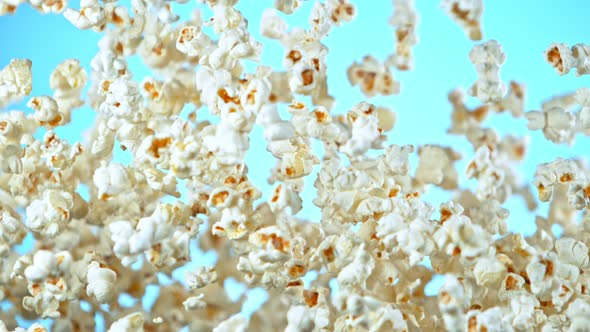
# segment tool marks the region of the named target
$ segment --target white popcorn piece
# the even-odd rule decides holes
[[[512,309],[512,313],[510,318],[510,322],[512,326],[516,329],[529,329],[533,327],[536,323],[534,319],[535,313],[535,306],[538,305],[538,302],[532,295],[522,295],[513,297],[510,301],[510,308]]]
[[[133,186],[133,179],[130,175],[128,170],[120,164],[110,163],[108,164],[103,160],[101,167],[97,168],[93,176],[93,180],[94,184],[98,190],[98,197],[103,200],[109,199],[112,197],[120,194],[129,192]]]
[[[202,288],[208,285],[217,281],[218,275],[213,267],[200,267],[195,270],[190,272],[185,273],[185,280],[187,284],[190,289],[197,289]]]
[[[16,11],[18,7],[21,3],[26,2],[23,0],[4,0],[0,2],[0,16],[7,15],[13,15]]]
[[[200,295],[190,297],[182,303],[185,309],[185,310],[189,311],[189,310],[206,308],[207,304],[201,299],[204,297],[204,294],[198,294]]]
[[[461,26],[469,38],[474,41],[480,40],[484,37],[481,28],[481,18],[483,10],[483,0],[443,0],[441,4],[442,7],[445,11],[455,22]]]
[[[286,22],[272,9],[267,9],[263,12],[260,24],[260,33],[265,37],[273,39],[280,39],[284,37],[287,31],[288,26]]]
[[[27,280],[34,282],[42,281],[50,276],[56,276],[68,270],[72,260],[71,255],[67,252],[61,252],[54,254],[52,252],[44,250],[38,250],[33,257],[32,265],[28,266],[24,271],[24,274]]]
[[[0,211],[0,257],[4,257],[8,256],[12,246],[21,243],[26,235],[26,229],[23,223],[6,211]]]
[[[373,259],[368,253],[364,247],[364,245],[362,245],[356,252],[354,259],[348,265],[344,266],[338,275],[337,279],[339,283],[344,286],[353,285],[359,285],[362,287],[364,286],[368,277],[369,277],[375,266],[375,263]]]
[[[545,50],[544,54],[546,61],[551,64],[559,75],[566,75],[571,69],[576,68],[576,77],[590,73],[590,46],[583,44],[576,44],[570,48],[567,44],[559,43],[554,43]]]
[[[58,104],[55,100],[50,97],[46,96],[32,98],[27,104],[27,106],[35,110],[35,118],[40,125],[51,127],[55,127],[61,125],[65,122],[64,115],[60,114]]]
[[[79,61],[74,59],[68,59],[58,65],[52,73],[50,77],[50,88],[55,91],[54,97],[59,103],[63,100],[75,99],[79,99],[82,88],[86,85],[87,79],[87,75],[83,67],[81,66]]]
[[[512,327],[504,318],[504,314],[499,307],[493,307],[489,309],[482,312],[479,312],[475,310],[469,312],[466,317],[466,329],[478,330],[497,331],[514,331]]]
[[[506,85],[501,81],[500,74],[500,66],[504,63],[506,56],[502,49],[501,45],[495,40],[490,41],[474,46],[469,55],[470,61],[474,64],[479,77],[475,83],[468,91],[469,95],[477,97],[484,103],[500,101],[506,93]]]
[[[48,130],[44,136],[43,143],[41,146],[41,157],[45,159],[45,163],[48,167],[52,167],[58,169],[64,169],[71,166],[75,162],[77,157],[81,155],[84,151],[82,145],[78,142],[71,145],[68,142],[57,137],[53,130]]]
[[[376,114],[374,105],[364,102],[354,106],[352,110],[348,112],[347,117],[349,124],[351,127],[351,137],[341,149],[345,153],[352,157],[364,154],[365,153],[374,146],[382,134],[382,129],[378,127],[380,125]]]
[[[416,179],[424,183],[430,183],[440,185],[444,188],[452,188],[457,186],[458,175],[452,163],[460,157],[450,149],[432,145],[426,145],[418,150],[420,161],[416,170]]]
[[[448,255],[454,256],[471,257],[477,257],[487,250],[487,247],[491,241],[489,234],[486,233],[481,226],[472,224],[470,220],[465,216],[452,216],[434,233],[433,237],[437,247]]]
[[[52,1],[44,0],[32,0],[34,1],[30,1],[30,4],[42,13],[46,14],[49,13],[60,13],[64,11],[66,9],[67,5],[67,1],[65,0]]]
[[[143,313],[137,312],[128,315],[121,318],[116,321],[109,327],[108,332],[144,332],[144,318]]]
[[[188,253],[188,242],[198,225],[190,220],[185,206],[180,203],[173,204],[161,203],[150,216],[140,219],[135,228],[129,221],[116,221],[109,224],[110,237],[114,244],[113,251],[116,256],[120,258],[123,265],[128,266],[134,262],[140,254],[144,253],[149,262],[155,266],[170,266],[181,260],[185,260]]]
[[[503,278],[506,272],[506,268],[504,264],[495,257],[481,257],[475,265],[473,272],[477,284],[488,287],[496,288],[499,283]]]
[[[22,327],[18,327],[13,331],[16,332],[46,332],[48,331],[45,327],[38,323],[33,323],[28,329],[20,328]],[[10,330],[8,329],[3,321],[0,321],[0,331],[3,332],[9,332]]]
[[[34,256],[31,264],[24,269],[24,275],[27,279],[28,283],[27,287],[28,291],[32,296],[24,296],[22,302],[23,308],[29,311],[33,311],[42,317],[58,318],[61,314],[58,310],[61,303],[67,300],[70,289],[68,278],[72,264],[72,258],[69,252],[66,251],[54,253],[44,250],[39,250]]]
[[[232,316],[228,319],[222,322],[218,325],[211,331],[215,332],[245,332],[248,326],[248,322],[247,318],[239,314],[237,314]]]
[[[293,14],[295,10],[297,10],[300,6],[300,0],[275,0],[274,3],[274,8],[286,14]]]
[[[55,237],[63,230],[71,219],[71,211],[73,207],[73,197],[70,193],[56,190],[45,190],[41,199],[34,200],[26,209],[26,224],[28,228],[34,231],[50,237]]]
[[[349,22],[353,20],[356,14],[355,6],[347,0],[328,0],[325,5],[327,13],[331,20],[334,25],[339,26],[341,22]]]
[[[80,0],[80,12],[69,8],[67,8],[64,13],[64,17],[69,21],[77,28],[82,30],[93,29],[99,31],[103,30],[106,23],[104,8],[99,4],[98,0]]]
[[[25,96],[28,96],[32,90],[32,74],[31,70],[32,66],[32,62],[27,59],[14,59],[5,67],[0,72],[0,107],[4,108],[8,104],[16,101]]]
[[[94,296],[99,303],[109,303],[115,295],[115,289],[114,285],[117,277],[116,273],[110,269],[101,267],[99,263],[94,260],[88,267],[88,271],[87,275],[88,285],[86,289],[87,296]]]
[[[177,182],[176,178],[171,174],[167,174],[152,167],[143,167],[143,173],[145,177],[147,183],[149,187],[156,191],[159,191],[170,195],[174,197],[179,198],[180,194],[177,190]]]
[[[502,112],[506,110],[510,111],[513,117],[519,117],[524,114],[526,86],[524,84],[514,81],[510,81],[508,93],[503,99],[498,102],[495,106],[497,112]]]
[[[209,48],[211,48],[211,42],[204,33],[203,34],[199,26],[188,26],[181,29],[180,33],[176,41],[176,48],[181,52],[189,56],[201,56],[207,54]]]
[[[524,116],[528,119],[527,128],[531,130],[542,130],[545,137],[549,140],[555,143],[563,143],[572,144],[574,140],[576,120],[575,115],[560,107],[554,107],[547,110],[526,112]]]
[[[302,208],[302,201],[298,194],[294,191],[283,184],[279,184],[275,189],[273,195],[270,200],[269,204],[271,211],[275,212],[282,211],[289,207],[293,215],[300,211]]]
[[[449,331],[459,331],[463,330],[464,322],[466,322],[464,314],[465,298],[465,292],[459,281],[454,276],[447,275],[445,281],[438,294],[438,305],[443,317],[445,328]]]
[[[359,85],[364,95],[370,98],[380,94],[385,96],[400,93],[400,84],[396,82],[387,65],[379,62],[377,59],[371,56],[364,56],[362,63],[355,63],[350,66],[347,71],[348,81],[354,86]]]
[[[543,202],[549,201],[554,191],[555,184],[567,184],[574,183],[576,174],[580,173],[577,165],[571,160],[566,160],[559,158],[551,162],[538,165],[533,182],[538,191],[539,199]]]
[[[555,249],[561,261],[568,264],[572,264],[582,269],[586,268],[589,263],[588,248],[584,243],[575,240],[571,238],[564,237],[559,239],[555,243]]]
[[[566,311],[568,317],[571,323],[567,331],[582,331],[587,328],[588,325],[586,325],[590,320],[589,316],[590,312],[590,306],[584,299],[578,298],[571,302]]]
[[[400,70],[410,70],[413,66],[412,48],[418,43],[418,37],[416,32],[419,19],[414,0],[394,0],[393,3],[394,8],[392,17],[390,18],[389,22],[395,29],[396,51],[387,60],[386,62]]]

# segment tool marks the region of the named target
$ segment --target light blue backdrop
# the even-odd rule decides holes
[[[402,84],[401,95],[371,99],[373,103],[394,108],[397,115],[397,123],[390,137],[389,143],[417,145],[431,143],[450,145],[462,151],[465,157],[457,164],[461,172],[473,154],[464,139],[446,135],[450,122],[450,107],[446,95],[453,88],[460,87],[466,90],[476,79],[476,73],[467,55],[475,43],[467,39],[463,32],[439,7],[439,1],[417,0],[417,6],[420,16],[418,31],[420,40],[415,49],[415,69],[409,72],[394,74]],[[573,73],[560,78],[543,59],[542,52],[554,41],[564,42],[570,45],[581,42],[590,43],[590,27],[588,23],[588,0],[541,1],[529,0],[497,0],[485,2],[483,21],[484,40],[495,39],[501,43],[508,58],[502,68],[502,79],[506,82],[513,79],[527,84],[526,110],[539,109],[542,101],[553,95],[569,92],[581,87],[590,87],[590,76],[576,78]],[[78,31],[60,15],[42,15],[27,5],[22,5],[14,16],[0,17],[0,67],[4,67],[12,58],[30,58],[33,62],[33,95],[50,95],[49,76],[54,67],[67,58],[78,58],[89,73],[89,62],[97,51],[98,34],[91,31]],[[365,99],[358,89],[351,87],[346,78],[346,68],[354,61],[360,61],[364,55],[371,54],[382,60],[394,49],[393,31],[387,23],[392,11],[391,1],[364,0],[354,2],[357,7],[357,16],[354,21],[334,30],[325,41],[330,50],[327,61],[330,93],[336,97],[335,113],[344,113],[354,104]],[[544,139],[541,133],[527,133],[525,119],[513,119],[507,114],[493,116],[487,123],[501,133],[525,134],[530,136],[529,154],[521,169],[525,178],[531,178],[538,163],[549,161],[556,157],[584,156],[589,142],[587,138],[578,136],[574,147],[553,145]],[[529,234],[534,231],[534,216],[527,213],[520,199],[513,199],[505,205],[512,211],[508,223],[511,230]],[[74,126],[57,129],[58,134],[72,141],[81,140],[81,132],[93,123],[94,111],[86,107],[73,112]],[[272,0],[242,0],[237,6],[249,20],[252,33],[259,40],[259,20],[263,9],[272,5]],[[273,159],[265,150],[261,130],[257,128],[251,135],[253,148],[246,158],[251,165],[274,165]],[[264,42],[262,62],[277,68],[281,66],[282,49],[276,41]],[[310,203],[313,192],[313,178],[306,185],[304,209],[301,215],[317,220],[319,211]],[[250,166],[251,179],[267,193],[270,187],[265,183],[269,170]],[[305,25],[313,1],[306,1],[301,9],[289,19],[290,25]],[[128,60],[136,81],[149,74],[138,58]],[[249,314],[264,298],[264,292],[258,290],[252,294],[244,311]],[[186,4],[173,6],[184,17],[188,17],[191,10],[203,6],[192,1]],[[450,196],[434,189],[427,197],[435,207]],[[198,254],[196,265],[208,265],[216,259],[210,254],[204,257]],[[12,105],[12,109],[26,109],[25,101]],[[227,287],[235,294],[239,293],[240,285],[234,284]],[[118,160],[129,160],[128,155],[118,154]],[[542,214],[546,213],[546,205],[542,205],[538,212]],[[208,19],[210,11],[203,9],[204,14]],[[428,291],[435,291],[437,286],[433,284]],[[80,7],[77,3],[70,3],[70,7]]]

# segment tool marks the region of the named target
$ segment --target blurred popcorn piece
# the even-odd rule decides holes
[[[352,86],[359,85],[362,93],[369,98],[379,95],[385,96],[400,93],[400,84],[394,80],[393,75],[387,65],[381,62],[372,56],[366,55],[361,63],[354,63],[348,68],[347,73],[348,79]]]
[[[476,41],[481,40],[483,36],[481,24],[481,18],[483,11],[483,0],[443,0],[441,4],[444,11],[458,24],[462,27],[469,39]]]
[[[500,68],[506,58],[501,46],[495,39],[490,41],[474,46],[469,55],[470,61],[474,64],[479,77],[472,87],[468,91],[469,95],[477,97],[482,103],[496,102],[500,101],[506,93],[506,85],[501,81],[500,74]]]
[[[0,108],[4,108],[10,103],[17,101],[22,97],[30,95],[32,88],[32,74],[31,70],[32,66],[32,61],[25,59],[15,59],[10,61],[10,63],[0,71]]]

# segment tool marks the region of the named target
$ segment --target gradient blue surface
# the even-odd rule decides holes
[[[463,152],[463,159],[457,164],[461,173],[473,153],[469,145],[463,138],[445,135],[450,123],[451,107],[447,101],[447,93],[458,86],[466,90],[476,79],[476,73],[467,55],[475,43],[466,38],[463,32],[439,7],[439,1],[417,0],[417,6],[420,16],[418,31],[420,40],[415,49],[415,67],[412,71],[394,74],[402,86],[400,95],[372,98],[371,103],[392,107],[397,113],[396,126],[389,136],[389,143],[418,145],[433,143],[453,146]],[[508,58],[501,70],[503,81],[515,80],[526,84],[526,111],[539,109],[542,101],[554,95],[569,92],[581,87],[590,87],[590,76],[576,77],[573,73],[559,77],[543,59],[542,52],[554,41],[569,43],[590,42],[590,27],[587,20],[589,2],[584,0],[540,1],[528,0],[497,0],[485,2],[483,21],[484,40],[495,39],[501,43]],[[50,95],[49,76],[55,66],[67,58],[78,58],[88,71],[90,61],[97,51],[98,34],[92,31],[79,31],[60,15],[43,15],[26,5],[22,5],[14,16],[0,17],[0,67],[4,67],[12,58],[30,58],[33,62],[33,95]],[[357,16],[354,21],[334,30],[325,41],[330,50],[327,61],[330,93],[336,97],[336,106],[332,113],[344,113],[355,103],[366,100],[357,88],[351,87],[346,77],[346,68],[354,61],[360,61],[364,55],[371,54],[382,60],[394,49],[393,31],[387,23],[392,11],[391,0],[363,0],[354,2],[357,7]],[[585,156],[590,139],[578,135],[574,147],[550,144],[539,132],[527,132],[525,119],[513,119],[507,114],[493,115],[485,124],[494,128],[501,134],[511,133],[530,136],[529,155],[521,168],[524,178],[531,179],[537,164],[558,157]],[[272,156],[266,152],[261,130],[257,127],[251,135],[252,149],[246,158],[250,165],[251,179],[266,193],[271,188],[266,182],[268,170],[253,165],[275,165]],[[529,234],[534,231],[534,215],[527,212],[520,199],[511,199],[505,206],[512,211],[508,222],[510,230]],[[81,132],[92,124],[95,112],[86,106],[73,112],[74,125],[58,129],[57,133],[71,141],[81,140]],[[260,41],[259,22],[263,8],[272,6],[272,0],[242,0],[237,6],[249,20],[252,33]],[[261,63],[280,69],[283,52],[278,42],[265,40]],[[313,196],[313,177],[306,182],[303,216],[317,221],[320,211],[310,203]],[[292,25],[307,25],[307,16],[314,2],[306,0],[303,7],[287,20]],[[207,19],[210,11],[193,1],[183,5],[174,5],[175,10],[187,18],[194,8],[201,8]],[[138,57],[129,60],[131,70],[138,81],[148,73]],[[264,300],[264,292],[257,290],[247,304],[244,311],[247,315]],[[433,190],[426,196],[435,207],[448,198],[448,194]],[[210,265],[216,258],[197,254],[193,265]],[[26,99],[19,103],[12,105],[11,109],[26,109]],[[226,286],[237,294],[241,285]],[[542,205],[536,213],[546,214],[546,205]],[[463,180],[462,185],[470,187],[474,183]],[[116,158],[122,160],[129,157],[119,153]],[[78,2],[68,4],[72,7],[79,7]],[[470,104],[477,105],[478,101],[471,99]],[[182,278],[180,271],[175,277]]]

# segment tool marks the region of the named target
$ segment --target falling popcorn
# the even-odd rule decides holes
[[[368,15],[352,0],[313,0],[305,27],[294,26],[288,14],[301,15],[306,0],[276,0],[257,17],[246,17],[236,0],[197,0],[200,7],[184,20],[174,11],[188,1],[100,1],[28,0],[39,13],[63,15],[69,27],[101,35],[97,53],[89,63],[64,58],[49,75],[49,93],[39,94],[32,88],[36,66],[26,58],[12,59],[0,72],[0,332],[83,331],[266,331],[587,331],[590,323],[590,167],[582,160],[570,155],[545,159],[526,182],[519,170],[535,147],[526,136],[512,135],[485,125],[487,120],[504,111],[550,143],[574,145],[577,134],[590,135],[590,88],[584,87],[551,98],[531,110],[526,103],[527,86],[517,80],[503,81],[499,70],[510,63],[509,45],[493,39],[471,45],[461,59],[476,77],[469,87],[456,87],[447,93],[450,124],[445,130],[472,148],[468,153],[438,141],[415,145],[389,144],[389,133],[409,125],[382,98],[397,98],[410,80],[421,47],[433,41],[420,35],[420,13],[414,0],[393,0],[390,23],[396,44],[386,57],[362,53],[357,59],[346,58],[347,69],[339,74],[326,39],[350,27],[355,19]],[[562,76],[575,69],[577,77],[590,73],[590,45],[555,42],[537,53]],[[442,0],[442,8],[473,42],[483,40],[483,0]],[[528,236],[510,231],[515,196],[532,213],[539,205],[548,207],[548,214],[535,217],[536,231]],[[95,121],[82,142],[69,142],[64,134],[79,112],[95,111]],[[332,79],[350,82],[349,89],[367,98],[343,106],[332,88]],[[0,15],[13,15],[26,0],[0,0]],[[265,293],[268,300],[252,313],[245,313],[254,290]],[[251,151],[263,147],[274,162],[250,161]],[[139,78],[132,71],[138,59],[152,71]],[[430,189],[449,194],[442,202],[429,198]],[[268,39],[283,50],[274,54],[267,52]],[[303,217],[314,205],[319,210],[318,219]],[[258,184],[257,175],[268,171],[266,188]],[[197,252],[215,253],[213,263],[197,256]],[[243,294],[227,289],[234,282],[248,290]],[[21,319],[40,320],[20,328]],[[444,280],[438,290],[429,289],[436,280]],[[423,91],[424,99],[441,97]],[[21,100],[24,110],[13,110]],[[122,152],[129,160],[117,160]],[[264,137],[263,145],[252,138]]]

